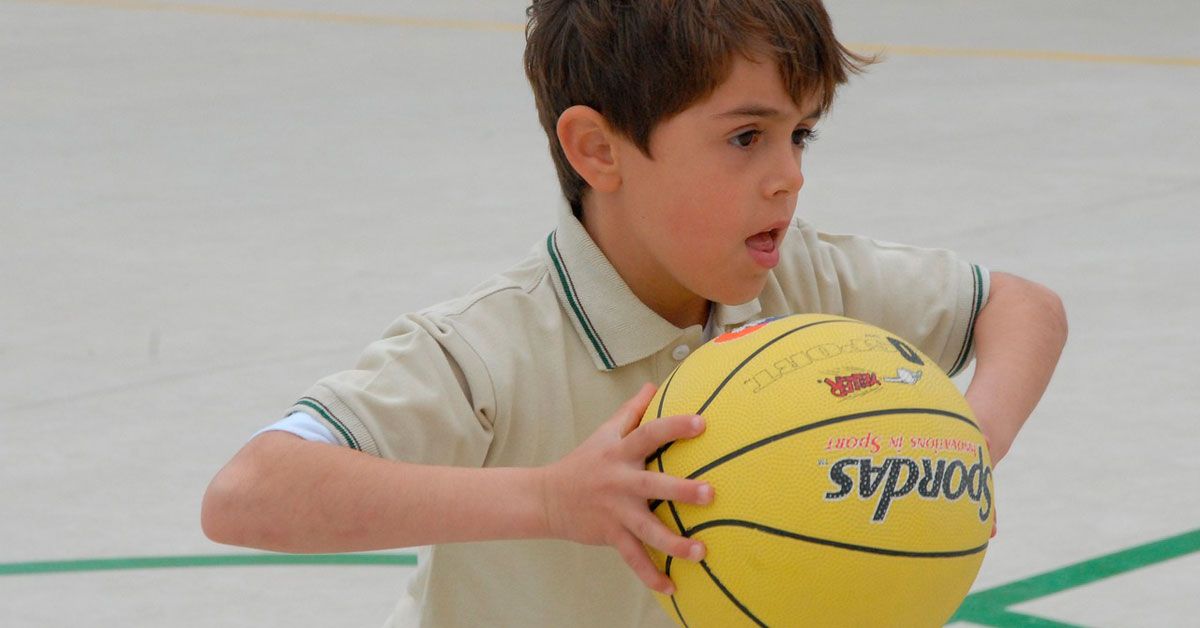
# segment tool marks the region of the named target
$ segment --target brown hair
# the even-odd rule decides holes
[[[586,105],[600,112],[614,129],[629,138],[649,157],[649,137],[656,124],[709,95],[728,77],[733,55],[772,54],[779,65],[782,81],[797,105],[809,94],[817,94],[823,111],[830,107],[837,87],[875,59],[857,55],[836,41],[828,15],[820,0],[534,0],[527,10],[525,69],[534,93],[540,121],[546,132],[562,189],[577,216],[581,213],[583,192],[588,186],[568,162],[556,135],[557,118],[571,105]]]

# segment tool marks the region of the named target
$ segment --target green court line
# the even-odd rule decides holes
[[[1200,528],[1181,534],[1098,557],[969,595],[951,620],[996,627],[1079,628],[1074,625],[1012,611],[1010,607],[1200,551]],[[174,568],[265,566],[417,566],[417,555],[409,553],[356,553],[352,554],[250,554],[174,556],[0,563],[0,576],[12,576],[80,572]]]
[[[1006,627],[1011,626],[1051,626],[1058,627],[1071,625],[1022,614],[1007,609],[1012,606],[1030,601],[1200,551],[1200,528],[1188,532],[1081,562],[1028,578],[971,594],[966,599],[952,619],[988,626]]]
[[[0,564],[0,576],[31,575],[57,573],[172,568],[263,566],[314,566],[416,566],[418,557],[414,554],[378,553],[358,554],[261,554],[205,555],[45,561]]]

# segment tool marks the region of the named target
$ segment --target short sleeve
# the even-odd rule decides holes
[[[415,313],[398,319],[381,339],[368,346],[355,368],[320,379],[289,411],[305,411],[326,424],[342,444],[383,458],[421,464],[481,467],[491,442],[495,402],[490,376],[480,357],[450,322]]]
[[[798,304],[802,311],[821,311],[840,314],[871,323],[896,334],[915,345],[952,376],[962,371],[973,358],[973,335],[975,320],[988,299],[989,272],[981,266],[967,262],[951,251],[916,247],[872,240],[863,236],[820,234],[804,223],[799,222],[789,235],[792,258],[791,281],[804,285],[795,287],[794,292],[807,296],[808,303]]]

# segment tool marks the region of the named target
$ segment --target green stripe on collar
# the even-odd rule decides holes
[[[563,291],[577,320],[603,363],[608,370],[614,369],[615,365],[609,353],[596,333],[585,311],[582,307],[575,293],[574,287],[557,246],[556,231],[552,231],[547,238],[547,249],[558,275]]]

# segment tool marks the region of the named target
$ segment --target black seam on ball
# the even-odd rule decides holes
[[[859,321],[847,319],[831,319],[811,323],[794,328],[782,333],[759,347],[734,368],[709,396],[709,397],[695,414],[702,414],[715,399],[722,389],[731,379],[739,371],[762,352],[775,343],[792,334],[815,326],[834,323],[848,323],[863,324]]]
[[[882,548],[854,544],[814,537],[772,527],[750,521],[731,519],[717,519],[701,523],[689,530],[689,536],[710,528],[727,527],[741,527],[773,535],[830,547],[873,554],[897,557],[920,558],[957,558],[977,554],[986,550],[988,546],[987,542],[979,546],[967,549],[932,552],[920,552]]]
[[[753,352],[734,368],[714,390],[696,413],[701,416],[727,383],[731,380],[734,375],[759,354],[774,343],[791,334],[814,326],[831,323],[861,323],[855,320],[831,319],[814,322],[793,328],[768,341]],[[647,460],[647,465],[651,460],[661,457],[674,441],[663,446]],[[660,400],[658,416],[661,417],[663,406],[666,395],[666,389]],[[664,387],[670,384],[670,378]],[[675,375],[673,371],[671,378]]]
[[[664,384],[657,410],[655,418],[661,418],[664,405],[670,385],[678,369],[678,366],[669,376]],[[645,460],[645,465],[648,466],[653,462],[660,459],[662,455],[675,441],[672,441],[665,444],[658,449]]]
[[[978,426],[968,418],[960,414],[932,408],[893,408],[845,415],[807,424],[761,439],[715,459],[686,476],[687,479],[695,479],[704,473],[744,454],[772,443],[801,433],[835,424],[866,418],[898,414],[925,414],[945,417],[964,422],[978,430]]]
[[[678,534],[685,536],[690,536],[690,534],[682,522],[673,502],[674,501],[667,501],[668,507],[671,513],[673,519],[677,527]],[[662,459],[660,459],[656,462],[659,468],[659,472],[664,472]],[[652,513],[655,508],[651,508]]]
[[[701,561],[700,564],[704,569],[710,578],[734,605],[759,626],[763,628],[767,628],[766,624],[760,620],[719,580],[708,565],[706,561]]]
[[[678,618],[680,622],[685,628],[690,628],[686,620],[683,616],[680,608],[674,594],[670,596],[675,611]]]

